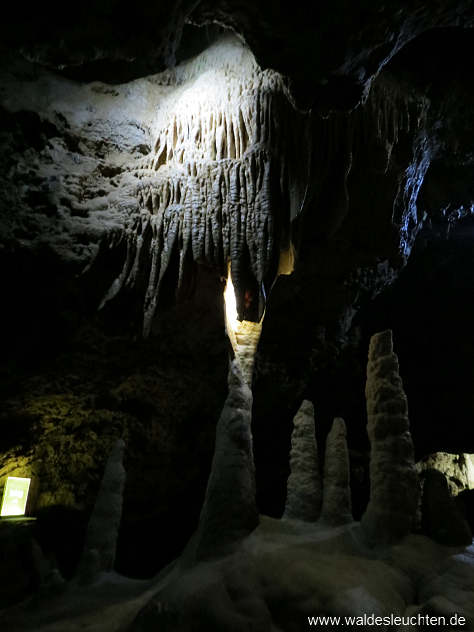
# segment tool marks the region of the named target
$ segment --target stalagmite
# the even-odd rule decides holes
[[[309,522],[314,522],[319,518],[321,506],[321,485],[314,421],[314,412],[313,403],[304,399],[294,419],[294,429],[292,434],[290,464],[290,475],[288,479],[286,504],[283,518],[297,519]]]
[[[256,505],[255,476],[251,429],[252,393],[242,376],[238,365],[235,361],[230,364],[228,380],[229,392],[217,425],[215,450],[204,502],[197,531],[190,545],[189,556],[194,560],[217,556],[229,551],[233,545],[249,534],[258,525],[258,513]]]
[[[80,582],[85,583],[93,581],[100,572],[113,570],[115,559],[118,535],[122,511],[123,493],[126,475],[123,465],[123,458],[125,446],[124,440],[120,439],[115,442],[106,464],[103,477],[93,511],[88,524],[83,555],[78,570],[78,578]]]
[[[365,539],[372,545],[387,544],[408,534],[412,527],[416,514],[419,495],[419,483],[414,461],[414,451],[412,439],[410,434],[407,402],[400,376],[397,356],[393,353],[392,332],[387,330],[372,336],[370,343],[367,373],[366,392],[368,423],[368,432],[371,445],[370,472],[370,500],[366,511],[361,520],[361,525]]]
[[[346,436],[346,427],[343,418],[335,418],[331,430],[327,437],[324,466],[323,493],[321,516],[321,520],[330,525],[337,525],[352,522],[349,459]]]

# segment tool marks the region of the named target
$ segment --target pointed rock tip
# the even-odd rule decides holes
[[[393,337],[392,330],[388,329],[381,332],[375,333],[371,338],[369,348],[369,359],[374,359],[391,354],[393,351]]]

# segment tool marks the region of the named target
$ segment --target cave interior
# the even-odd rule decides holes
[[[385,630],[474,629],[474,61],[474,6],[467,0],[370,3],[343,0],[315,4],[238,0],[186,0],[131,6],[121,0],[97,0],[70,7],[56,1],[28,2],[9,7],[0,25],[0,272],[3,292],[0,367],[0,498],[10,476],[31,478],[26,515],[0,517],[0,621],[4,630],[138,632],[145,630],[291,632],[309,628],[311,616],[360,617],[349,629],[373,627],[372,615]]]

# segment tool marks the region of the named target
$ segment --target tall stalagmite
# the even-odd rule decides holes
[[[346,435],[346,426],[343,418],[335,418],[331,430],[327,437],[324,466],[323,491],[321,518],[325,523],[332,525],[344,524],[352,521],[349,458]]]
[[[79,580],[83,582],[92,581],[99,572],[113,570],[122,511],[123,496],[126,474],[123,463],[125,444],[122,439],[118,439],[115,443],[106,464],[102,481],[93,511],[89,521],[84,549],[78,572]]]
[[[321,506],[321,485],[315,429],[313,403],[304,399],[294,419],[294,429],[292,435],[292,441],[290,461],[290,475],[288,479],[286,504],[283,518],[297,519],[312,522],[319,518]]]
[[[237,362],[233,361],[230,366],[228,380],[229,392],[217,424],[215,450],[204,502],[197,531],[190,545],[190,555],[192,559],[202,559],[225,553],[237,542],[251,532],[258,525],[258,513],[256,503],[255,476],[251,429],[252,394],[242,375]]]
[[[372,545],[387,544],[409,533],[414,522],[419,496],[419,483],[414,461],[414,449],[409,427],[407,400],[399,373],[398,358],[393,352],[392,333],[390,329],[372,336],[370,343],[367,372],[366,394],[368,421],[368,432],[371,445],[370,474],[370,500],[366,511],[361,520],[361,525],[366,540]]]

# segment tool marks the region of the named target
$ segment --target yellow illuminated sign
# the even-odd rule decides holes
[[[4,490],[0,516],[17,516],[24,515],[27,501],[30,483],[31,478],[8,477],[6,483]]]

